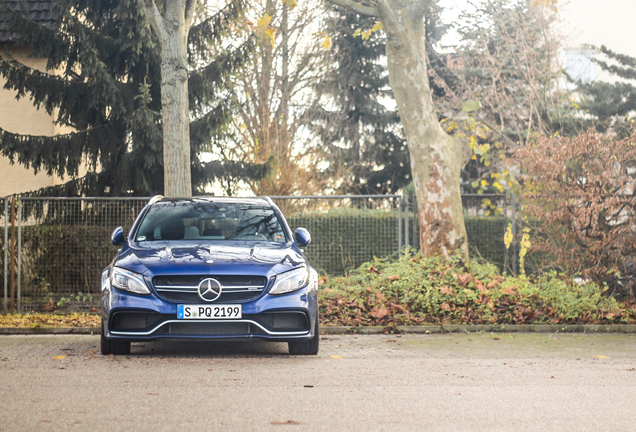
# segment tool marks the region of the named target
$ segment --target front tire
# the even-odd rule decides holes
[[[131,344],[130,342],[114,340],[107,339],[105,336],[103,319],[102,321],[100,342],[100,346],[102,355],[126,355],[130,354],[131,350]]]
[[[288,350],[290,355],[317,355],[319,351],[319,342],[320,338],[319,329],[319,317],[317,313],[316,318],[316,322],[314,328],[314,335],[309,341],[288,342]]]

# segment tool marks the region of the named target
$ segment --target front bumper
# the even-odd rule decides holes
[[[177,319],[177,302],[166,301],[153,294],[146,296],[131,294],[115,289],[107,282],[102,287],[102,315],[105,337],[109,339],[132,341],[165,340],[194,340],[199,339],[230,340],[256,338],[281,341],[295,341],[311,339],[314,335],[315,324],[318,319],[317,294],[317,277],[312,277],[307,287],[291,293],[280,295],[270,295],[266,293],[252,301],[242,303],[242,318],[234,320],[191,320]]]

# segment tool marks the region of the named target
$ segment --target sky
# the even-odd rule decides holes
[[[633,21],[636,14],[636,0],[558,0],[559,17],[561,22],[561,31],[566,39],[565,46],[573,48],[578,47],[583,44],[604,45],[614,51],[636,57],[636,26]],[[437,0],[444,8],[443,19],[448,22],[456,20],[463,9],[470,7],[470,0]],[[451,32],[442,43],[450,44],[456,40],[456,36]],[[476,4],[480,0],[471,0]]]

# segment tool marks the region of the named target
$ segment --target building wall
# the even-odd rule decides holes
[[[0,127],[8,132],[31,135],[52,136],[56,134],[66,133],[71,129],[58,127],[53,123],[53,118],[44,111],[35,108],[28,97],[16,100],[16,92],[3,89],[5,80],[0,77]],[[34,175],[33,169],[27,169],[22,165],[16,163],[12,165],[7,157],[0,156],[0,197],[8,195],[33,191],[45,187],[57,185],[67,181],[56,176],[50,176],[41,171]],[[10,48],[13,58],[30,67],[45,71],[46,60],[28,58],[28,52],[24,49],[17,49],[0,44],[0,53]]]

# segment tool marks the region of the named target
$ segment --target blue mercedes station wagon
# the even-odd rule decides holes
[[[126,238],[120,226],[112,234],[112,244],[121,247],[111,264],[102,273],[102,315],[101,354],[130,354],[131,342],[157,340],[247,340],[255,338],[287,342],[290,354],[315,355],[319,350],[318,281],[317,272],[306,262],[302,248],[308,245],[311,239],[307,229],[298,228],[293,235],[280,209],[268,198],[164,198],[160,196],[152,198],[139,215]]]

